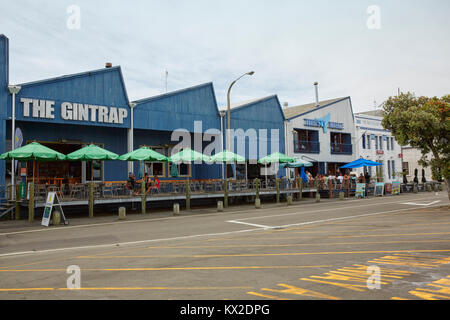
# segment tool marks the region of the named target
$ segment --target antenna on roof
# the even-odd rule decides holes
[[[166,68],[165,73],[165,91],[167,94],[168,90],[167,86],[168,76],[168,72]]]

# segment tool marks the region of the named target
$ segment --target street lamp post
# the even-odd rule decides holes
[[[255,71],[251,71],[242,75],[231,83],[228,89],[227,96],[227,150],[231,152],[231,118],[230,95],[231,89],[234,84],[240,79],[246,75],[253,75]],[[224,198],[224,207],[228,209],[228,183],[227,178],[228,172],[227,167],[228,169],[228,164],[226,164],[225,167],[225,177],[224,182],[225,184],[224,189],[225,193]]]
[[[232,151],[230,150],[231,146],[231,117],[230,112],[231,114],[230,101],[230,94],[232,86],[240,79],[246,75],[253,75],[254,73],[254,71],[250,71],[242,75],[231,83],[228,89],[227,96],[227,150]]]
[[[130,102],[129,104],[131,113],[130,116],[130,124],[129,139],[128,152],[132,152],[134,147],[134,108],[135,108],[137,104],[134,102]],[[130,172],[134,173],[134,162],[130,161],[132,162],[128,162],[128,172]]]
[[[8,86],[8,88],[12,96],[12,112],[11,116],[12,124],[11,145],[11,150],[12,152],[15,148],[15,98],[17,93],[21,90],[21,86],[20,86],[10,85],[12,86]],[[12,183],[11,199],[13,199],[14,201],[15,195],[15,159],[12,159],[11,168],[11,185]]]

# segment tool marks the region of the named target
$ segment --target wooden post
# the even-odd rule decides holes
[[[224,207],[227,208],[228,208],[228,180],[226,176],[223,182],[224,198]]]
[[[8,200],[12,200],[13,199],[13,195],[12,184],[11,184],[9,185],[8,186]]]
[[[141,206],[142,214],[146,214],[146,194],[145,183],[144,179],[142,179],[141,184]]]
[[[32,181],[30,184],[29,193],[30,191],[29,200],[29,205],[28,203],[29,209],[28,219],[31,224],[34,220],[34,204],[35,206],[34,199],[34,184]]]
[[[298,199],[299,201],[302,200],[302,192],[303,184],[303,180],[302,178],[298,178],[298,184],[299,192]]]
[[[121,220],[125,220],[126,218],[126,208],[124,207],[119,207],[118,212],[118,219]]]
[[[223,212],[223,203],[222,201],[218,201],[217,204],[217,211],[219,212]]]
[[[15,219],[18,220],[20,219],[20,200],[19,202],[20,194],[20,185],[16,185],[15,196]],[[12,210],[11,213],[12,215]]]
[[[187,179],[186,182],[186,210],[190,210],[190,188],[189,179]]]
[[[287,205],[292,205],[292,195],[289,195],[287,198]]]
[[[88,197],[89,211],[89,218],[93,218],[94,214],[94,182],[90,181],[92,182],[89,182],[88,189],[89,193]]]
[[[255,185],[255,195],[256,199],[259,199],[259,180],[257,177],[254,181]]]
[[[280,181],[277,177],[275,182],[276,184],[276,203],[279,203],[280,201]]]
[[[346,197],[349,198],[350,194],[349,195],[350,189],[349,184],[350,180],[348,179],[347,178],[345,182],[346,190]]]
[[[333,197],[333,184],[331,179],[328,179],[328,184],[329,194],[329,198],[332,199]]]

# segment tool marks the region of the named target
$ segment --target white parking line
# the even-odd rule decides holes
[[[435,200],[437,201],[434,201],[430,203],[423,203],[409,202],[401,203],[404,204],[408,205],[425,206],[429,206],[434,204],[437,203],[442,202],[439,200]]]
[[[272,227],[258,224],[254,224],[240,221],[234,220],[230,220],[225,222],[234,223],[248,225],[256,227],[266,229],[270,229],[274,227]]]

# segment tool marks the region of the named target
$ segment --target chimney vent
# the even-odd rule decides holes
[[[108,62],[105,63],[105,68],[111,68],[112,67],[112,63]]]
[[[315,93],[316,107],[319,107],[320,106],[318,94],[318,82],[314,82],[315,89]]]

